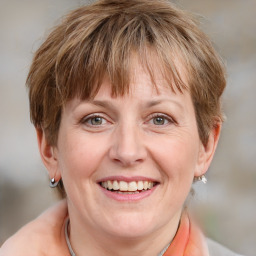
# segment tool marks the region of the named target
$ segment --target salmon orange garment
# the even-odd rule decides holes
[[[206,242],[206,240],[203,234],[200,229],[196,226],[196,224],[191,221],[187,213],[183,213],[178,231],[177,231],[176,235],[171,244],[167,250],[164,254],[164,256],[209,256],[208,248]]]

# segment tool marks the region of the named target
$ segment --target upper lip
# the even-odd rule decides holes
[[[155,179],[149,177],[141,176],[129,176],[131,177],[123,176],[110,176],[97,180],[97,184],[98,183],[106,181],[124,181],[128,182],[137,181],[149,181],[157,183],[159,183],[159,181]]]

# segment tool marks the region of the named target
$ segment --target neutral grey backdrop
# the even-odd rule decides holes
[[[224,125],[220,142],[214,161],[208,173],[208,184],[204,186],[200,184],[196,185],[196,194],[190,203],[195,206],[199,218],[204,224],[208,235],[236,251],[251,256],[256,255],[256,145],[256,50],[256,0],[177,0],[173,2],[186,9],[201,15],[202,27],[210,36],[214,42],[216,47],[227,63],[228,77],[228,86],[224,95],[224,107],[227,119]],[[37,148],[35,131],[30,123],[25,80],[33,54],[51,27],[56,24],[58,19],[69,10],[87,2],[75,0],[0,0],[0,150],[0,244],[20,227],[35,217],[55,201],[55,197],[48,187],[48,179],[46,171],[41,163]]]

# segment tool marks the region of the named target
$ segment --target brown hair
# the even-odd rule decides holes
[[[27,80],[27,85],[29,92],[31,119],[35,126],[42,129],[45,133],[48,141],[51,145],[56,145],[62,110],[67,101],[75,97],[83,99],[94,97],[99,89],[103,78],[106,74],[111,81],[113,95],[122,95],[129,91],[131,54],[136,53],[142,63],[147,69],[154,82],[153,64],[149,56],[153,52],[161,68],[162,73],[169,83],[171,88],[181,92],[185,89],[189,89],[194,105],[200,138],[203,143],[207,144],[209,132],[217,122],[222,120],[220,97],[226,85],[224,68],[221,60],[213,48],[211,43],[207,36],[198,28],[198,24],[190,14],[177,8],[166,0],[100,0],[88,6],[83,6],[67,15],[62,21],[51,33],[35,54]],[[178,69],[177,59],[181,60],[183,68],[186,73],[186,82],[183,74]]]

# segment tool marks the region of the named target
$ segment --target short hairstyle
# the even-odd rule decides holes
[[[29,94],[31,119],[34,125],[44,131],[49,144],[56,145],[63,106],[72,98],[77,97],[84,99],[94,98],[99,89],[103,79],[107,75],[111,83],[113,95],[122,95],[129,92],[131,61],[131,55],[135,53],[154,81],[154,64],[150,55],[154,52],[154,57],[172,90],[177,91],[189,90],[194,105],[199,135],[203,144],[207,144],[209,133],[216,123],[223,120],[220,98],[226,85],[225,70],[221,59],[214,49],[208,37],[199,29],[199,25],[192,15],[176,7],[167,0],[100,0],[90,5],[81,7],[71,12],[63,18],[60,24],[56,26],[35,54],[27,79]],[[177,59],[181,62],[187,78],[178,68]]]

